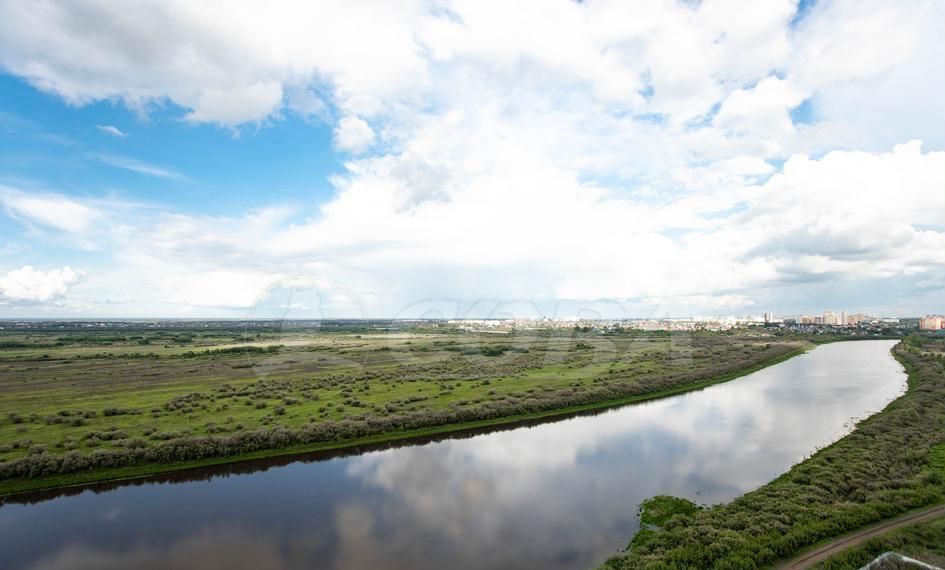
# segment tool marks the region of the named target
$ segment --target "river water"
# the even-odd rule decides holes
[[[879,411],[904,390],[906,376],[889,352],[894,340],[834,343],[733,381],[675,397],[542,424],[331,458],[280,459],[178,474],[135,483],[17,499],[0,507],[0,568],[80,569],[180,568],[473,569],[504,568],[580,569],[599,564],[625,546],[638,527],[636,513],[640,501],[655,494],[676,494],[706,505],[727,501],[776,477],[817,449],[848,433],[854,420]]]

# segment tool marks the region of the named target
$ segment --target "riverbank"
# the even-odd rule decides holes
[[[391,442],[448,435],[492,427],[507,426],[522,423],[556,419],[564,416],[596,411],[675,395],[704,388],[734,379],[786,360],[809,349],[814,345],[805,344],[752,365],[704,380],[686,382],[682,378],[675,387],[605,400],[480,420],[431,426],[418,429],[393,431],[336,441],[262,449],[253,452],[183,461],[132,465],[32,478],[8,479],[0,482],[0,497],[35,491],[87,485],[93,483],[134,479],[158,474],[250,460],[359,447],[381,445]]]
[[[883,520],[945,500],[945,471],[940,464],[938,446],[945,442],[945,341],[907,339],[894,347],[893,354],[908,373],[907,391],[876,414],[860,422],[850,434],[818,452],[773,481],[728,503],[671,519],[660,529],[634,542],[626,553],[609,560],[603,567],[614,569],[646,568],[669,569],[698,568],[765,568],[818,543]]]

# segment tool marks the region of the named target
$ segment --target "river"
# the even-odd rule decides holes
[[[636,515],[640,501],[655,494],[674,494],[705,504],[727,501],[773,479],[816,450],[849,432],[855,420],[876,412],[904,391],[906,375],[889,353],[894,341],[861,341],[829,344],[745,377],[679,396],[541,424],[319,460],[278,460],[211,469],[61,494],[53,493],[10,502],[0,507],[0,567],[12,569],[239,568],[411,569],[580,569],[596,566],[625,546],[638,527]]]

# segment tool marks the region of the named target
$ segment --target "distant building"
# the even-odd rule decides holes
[[[945,316],[939,315],[927,315],[919,319],[919,330],[941,330],[945,329]]]
[[[844,320],[842,320],[842,315],[829,310],[823,313],[822,320],[821,324],[826,325],[837,326],[845,324]]]
[[[870,314],[862,313],[854,313],[846,317],[846,324],[853,326],[858,325],[859,323],[871,321],[872,317]]]

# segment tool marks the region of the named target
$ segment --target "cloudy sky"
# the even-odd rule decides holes
[[[341,1],[337,2],[0,0],[0,317],[269,316],[274,310],[289,317],[463,315],[627,316],[818,312],[830,308],[904,316],[945,310],[945,1],[570,1]]]

